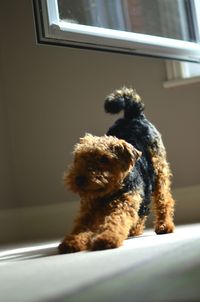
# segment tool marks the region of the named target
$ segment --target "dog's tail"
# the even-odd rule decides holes
[[[109,95],[107,97],[104,104],[104,108],[107,113],[116,114],[124,110],[124,115],[125,119],[130,119],[137,118],[143,113],[144,109],[144,104],[141,100],[140,96],[138,95],[134,89],[130,88],[122,87],[124,88],[115,91]]]

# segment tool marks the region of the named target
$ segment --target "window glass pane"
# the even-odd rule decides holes
[[[193,77],[200,76],[200,64],[198,63],[199,64],[191,63],[183,63],[184,65],[184,76],[187,77]]]
[[[178,0],[58,0],[59,14],[61,19],[67,22],[106,28],[139,33],[189,41],[194,40],[191,36],[191,31],[188,24],[188,2],[190,5],[190,1]]]

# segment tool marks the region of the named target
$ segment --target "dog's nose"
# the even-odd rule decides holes
[[[80,175],[78,176],[77,176],[75,181],[76,181],[77,186],[80,186],[81,187],[85,185],[86,183],[86,177],[81,175]]]

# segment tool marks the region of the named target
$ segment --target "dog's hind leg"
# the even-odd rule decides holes
[[[154,209],[156,218],[155,221],[155,233],[160,234],[170,233],[174,231],[174,225],[173,221],[174,211],[174,200],[171,193],[171,180],[170,182],[171,173],[164,149],[163,150],[163,155],[162,153],[152,156],[152,160],[154,168],[156,175],[156,186],[155,190],[153,194]]]

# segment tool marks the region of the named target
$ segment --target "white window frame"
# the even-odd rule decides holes
[[[167,77],[167,81],[164,82],[163,85],[165,88],[169,88],[179,86],[196,83],[200,82],[200,64],[196,64],[185,62],[171,61],[167,61],[166,63]],[[198,0],[194,0],[196,19],[195,17],[197,41],[200,41],[200,1]]]
[[[83,25],[72,23],[68,23],[62,20],[60,20],[58,10],[57,0],[33,0],[34,5],[34,9],[36,13],[38,38],[39,42],[61,45],[66,45],[74,47],[80,47],[94,49],[98,49],[110,51],[126,53],[138,55],[143,55],[157,57],[194,62],[200,62],[200,44],[196,43],[148,35],[115,30]],[[42,17],[41,14],[41,9],[42,11]]]

